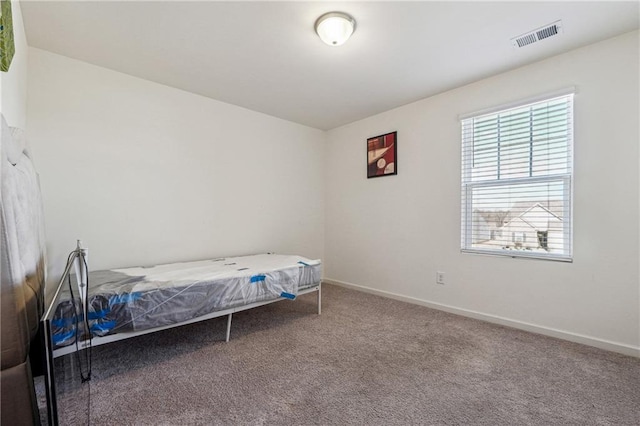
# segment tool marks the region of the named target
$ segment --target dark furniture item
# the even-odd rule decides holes
[[[0,210],[1,266],[0,324],[1,350],[0,362],[1,366],[0,378],[1,388],[0,425],[25,425],[40,424],[33,382],[31,360],[34,349],[38,348],[40,343],[38,336],[39,322],[44,306],[45,259],[42,205],[37,175],[20,134],[7,126],[2,116],[1,140],[2,162],[1,167],[2,181]]]

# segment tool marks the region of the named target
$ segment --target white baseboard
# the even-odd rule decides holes
[[[527,331],[599,348],[631,356],[640,358],[640,347],[632,346],[592,337],[533,324],[497,316],[415,298],[341,281],[328,278],[324,278],[323,283],[331,284],[401,301],[419,305],[455,314],[480,320]]]

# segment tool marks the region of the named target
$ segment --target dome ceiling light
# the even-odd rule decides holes
[[[329,12],[319,17],[315,23],[314,29],[322,41],[327,44],[333,46],[339,46],[343,44],[348,40],[355,30],[356,26],[356,20],[351,16],[342,12]]]

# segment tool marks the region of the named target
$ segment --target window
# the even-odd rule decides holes
[[[547,242],[548,236],[548,231],[539,231],[537,232],[538,240],[538,244],[540,248],[547,250],[548,248]]]
[[[572,166],[573,126],[573,93],[511,108],[475,115],[462,119],[462,251],[468,252],[572,261]]]

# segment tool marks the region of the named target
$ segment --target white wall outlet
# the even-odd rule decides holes
[[[446,284],[445,283],[445,273],[440,271],[437,271],[436,274],[436,283],[442,285]]]

